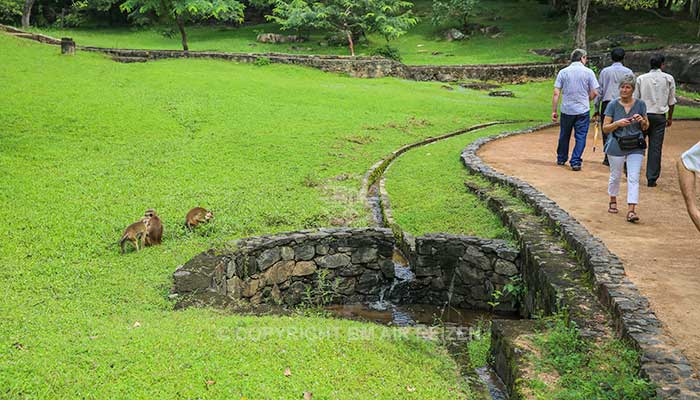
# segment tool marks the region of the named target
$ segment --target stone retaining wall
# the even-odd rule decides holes
[[[564,65],[557,63],[501,64],[437,66],[433,65],[407,65],[381,57],[359,57],[328,55],[315,55],[268,53],[235,53],[212,51],[150,50],[107,48],[78,45],[78,50],[104,53],[112,57],[117,62],[138,62],[174,58],[207,58],[249,63],[262,59],[266,59],[273,63],[297,65],[315,68],[328,72],[343,73],[354,77],[365,78],[394,77],[412,80],[449,82],[466,79],[496,80],[502,82],[519,82],[525,79],[551,78]],[[0,31],[5,31],[16,36],[54,45],[60,45],[60,40],[45,35],[22,31],[12,27],[0,24]]]
[[[654,54],[660,53],[665,55],[666,60],[665,71],[673,76],[678,84],[682,84],[692,90],[700,90],[700,45],[696,44],[688,44],[684,45],[675,45],[664,48],[651,50],[632,50],[626,52],[624,64],[638,74],[645,73],[650,70],[650,66],[649,61]],[[611,65],[612,61],[608,52],[594,57],[593,64],[600,68]]]
[[[458,65],[443,65],[439,66],[431,65],[418,65],[406,66],[403,78],[419,81],[430,81],[451,82],[470,79],[479,80],[489,80],[501,82],[516,82],[529,79],[538,79],[553,78],[566,64],[551,62],[544,63],[504,64]]]
[[[209,51],[149,50],[134,50],[78,46],[80,50],[106,53],[123,61],[138,59],[153,60],[172,58],[209,58],[248,63],[264,58],[273,63],[297,65],[315,68],[328,72],[344,73],[354,77],[364,78],[396,77],[410,80],[450,82],[468,79],[495,80],[501,82],[511,82],[532,79],[553,77],[563,65],[558,63],[541,63],[502,65],[461,65],[445,66],[423,65],[407,65],[381,57],[365,57],[301,55],[274,53],[233,53]]]
[[[381,288],[391,283],[395,274],[392,259],[395,238],[389,229],[365,229],[359,230],[335,229],[330,230],[291,232],[293,233],[242,239],[234,244],[235,250],[223,251],[211,251],[197,256],[175,272],[175,290],[180,293],[209,288],[224,296],[236,300],[246,299],[252,304],[273,303],[296,305],[303,301],[308,289],[322,290],[332,284],[334,289],[333,303],[347,303],[373,301],[378,299]],[[195,287],[189,284],[194,273],[211,270],[209,282],[201,282]]]
[[[392,259],[397,243],[391,230],[382,228],[339,228],[295,232],[238,240],[229,250],[212,250],[198,255],[174,272],[174,291],[181,295],[195,295],[199,292],[213,293],[237,301],[243,300],[252,304],[273,303],[293,306],[308,299],[316,302],[321,295],[324,301],[338,304],[374,302],[394,283],[395,265]],[[494,290],[501,290],[508,281],[518,275],[519,254],[507,242],[455,235],[437,234],[415,238],[417,252],[408,255],[409,265],[417,278],[399,284],[389,298],[399,303],[450,304],[456,307],[488,309]],[[500,311],[515,311],[508,298],[496,309]]]
[[[519,253],[505,241],[485,239],[459,235],[443,234],[431,234],[415,238],[415,250],[412,269],[416,277],[411,286],[408,298],[399,299],[399,302],[410,303],[443,304],[448,303],[461,308],[489,310],[491,307],[488,303],[494,300],[493,292],[497,290],[502,291],[504,286],[519,275]],[[518,310],[507,295],[499,299],[499,304],[495,307],[495,311],[513,312]]]
[[[700,381],[693,376],[693,369],[684,355],[672,345],[673,341],[663,330],[662,325],[650,308],[648,301],[625,275],[623,264],[620,259],[609,251],[602,241],[592,235],[577,221],[553,201],[524,181],[499,173],[484,163],[476,154],[479,148],[488,142],[513,135],[530,133],[551,125],[512,132],[477,140],[468,146],[462,154],[462,160],[467,169],[486,178],[491,181],[512,189],[516,195],[533,207],[538,215],[542,216],[552,230],[558,234],[576,253],[587,270],[593,285],[593,291],[612,316],[618,334],[632,343],[641,354],[640,362],[642,375],[658,386],[657,393],[659,397],[667,399],[700,399]],[[567,293],[557,293],[559,297],[566,298]]]

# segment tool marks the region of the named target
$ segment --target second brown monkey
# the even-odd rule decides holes
[[[186,216],[185,225],[187,229],[192,230],[193,228],[201,223],[205,223],[210,221],[213,217],[213,213],[205,208],[199,207],[195,207],[188,212]]]
[[[145,239],[145,245],[147,246],[160,245],[162,241],[163,227],[161,220],[154,209],[149,209],[145,211],[144,219],[148,219],[148,234]]]

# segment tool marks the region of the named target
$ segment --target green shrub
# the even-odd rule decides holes
[[[269,65],[271,64],[271,60],[267,57],[259,57],[252,63],[256,66],[260,66],[258,67]]]
[[[401,62],[401,56],[398,48],[391,46],[387,44],[386,45],[379,47],[371,49],[369,53],[372,56],[380,56],[389,59]]]
[[[0,0],[0,23],[14,24],[20,21],[22,13],[22,2],[18,0]]]

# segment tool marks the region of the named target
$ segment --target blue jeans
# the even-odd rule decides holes
[[[586,140],[590,122],[590,112],[577,115],[560,114],[560,133],[557,150],[557,163],[565,163],[569,158],[569,146],[572,129],[574,130],[575,145],[569,162],[571,166],[581,166],[582,162],[582,155],[585,148]]]

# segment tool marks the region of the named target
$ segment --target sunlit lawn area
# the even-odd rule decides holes
[[[415,3],[415,13],[421,21],[405,35],[389,44],[399,49],[405,64],[452,64],[509,63],[547,61],[547,58],[533,54],[528,50],[543,48],[571,48],[571,36],[568,29],[566,16],[547,16],[548,5],[533,1],[494,0],[481,2],[474,22],[498,26],[503,32],[495,37],[480,34],[474,35],[467,40],[448,42],[431,23],[431,1],[419,1]],[[270,44],[259,43],[255,41],[257,34],[265,32],[280,32],[274,24],[258,24],[239,27],[211,26],[195,26],[187,28],[191,50],[214,50],[234,52],[271,52],[348,55],[349,51],[343,46],[320,46],[323,34],[312,34],[309,41],[304,43]],[[659,19],[650,13],[635,11],[599,11],[590,17],[588,34],[591,41],[613,34],[626,32],[653,37],[651,41],[638,46],[651,48],[671,43],[696,43],[697,25],[691,21],[677,20],[670,21]],[[57,37],[72,36],[78,44],[107,47],[161,49],[181,49],[180,37],[175,27],[164,26],[152,28],[100,28],[62,29],[42,28],[37,30]],[[381,36],[371,35],[369,44],[361,42],[357,47],[358,55],[368,55],[371,49],[387,43]]]

